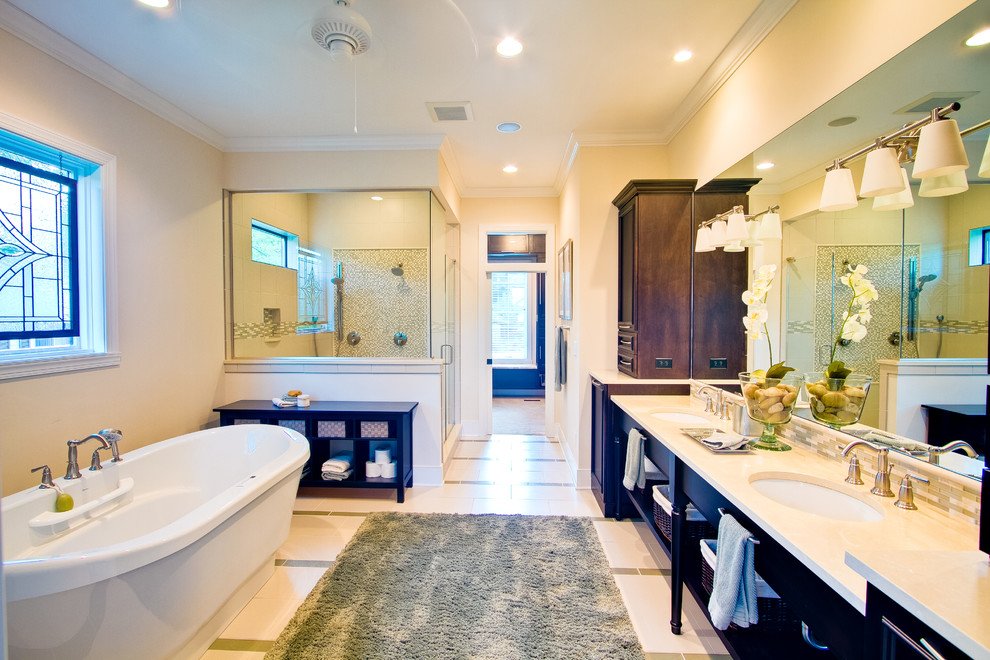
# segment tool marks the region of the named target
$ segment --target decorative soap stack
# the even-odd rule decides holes
[[[375,461],[366,461],[366,477],[371,478],[395,479],[396,475],[396,462],[391,460],[390,449],[375,449]]]

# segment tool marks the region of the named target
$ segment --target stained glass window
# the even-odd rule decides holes
[[[79,336],[79,312],[76,180],[54,166],[26,158],[12,159],[13,153],[5,152],[0,158],[0,340],[24,340]]]
[[[323,260],[320,253],[299,247],[298,252],[298,334],[325,331],[328,321],[326,289],[322,266]]]

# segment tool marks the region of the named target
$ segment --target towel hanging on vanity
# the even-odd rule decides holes
[[[628,490],[632,490],[637,487],[641,489],[645,488],[645,482],[644,444],[645,438],[637,429],[631,429],[628,436],[624,478],[622,482],[624,487]]]
[[[718,530],[713,586],[708,608],[713,626],[718,629],[723,630],[733,623],[742,628],[758,623],[754,545],[751,534],[729,514],[724,514],[720,520]]]

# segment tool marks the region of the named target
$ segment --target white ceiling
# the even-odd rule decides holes
[[[0,0],[0,25],[222,149],[411,148],[443,145],[461,192],[464,196],[495,194],[547,195],[559,192],[573,144],[665,144],[794,3],[789,0],[354,0],[352,7],[372,26],[371,49],[348,63],[334,61],[309,35],[314,21],[331,10],[333,0],[181,0],[177,9],[161,12],[137,4],[134,0]],[[427,102],[471,102],[473,121],[435,123],[427,112]],[[494,47],[504,36],[514,36],[524,44],[523,54],[512,61],[496,56]],[[518,121],[524,128],[515,134],[499,134],[494,127],[502,121]],[[687,47],[696,55],[687,64],[674,63],[672,54]],[[517,164],[517,174],[503,174],[502,166]]]

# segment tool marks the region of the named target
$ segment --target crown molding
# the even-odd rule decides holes
[[[664,139],[664,145],[674,138],[734,73],[796,3],[798,0],[762,0],[758,6],[730,41],[677,108],[666,124],[667,129]]]
[[[376,135],[273,137],[266,136],[226,138],[223,149],[228,152],[281,152],[304,151],[332,151],[439,150],[446,136],[442,134],[431,134],[427,135]]]
[[[224,149],[225,139],[221,134],[106,63],[5,0],[0,0],[0,27],[11,34],[165,120],[218,149]]]

